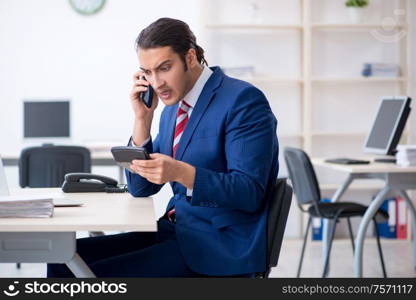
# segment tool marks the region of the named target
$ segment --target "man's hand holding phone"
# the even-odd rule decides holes
[[[130,94],[130,99],[132,103],[133,110],[137,118],[146,118],[149,114],[153,114],[153,112],[156,108],[158,103],[158,99],[151,86],[146,80],[142,71],[137,71],[133,76],[133,86],[132,90]],[[150,107],[143,101],[148,100],[147,103],[150,103]],[[146,100],[148,94],[149,95],[153,96]]]
[[[150,132],[153,115],[154,111],[158,104],[158,99],[156,93],[153,92],[152,88],[149,83],[145,79],[144,74],[141,70],[133,74],[133,86],[130,95],[131,104],[135,115],[135,123],[133,131],[133,142],[137,145],[141,145],[146,139],[150,137]],[[143,101],[147,99],[147,103],[152,105],[149,108]],[[143,95],[147,92],[147,96]],[[151,97],[149,100],[149,92]]]
[[[196,169],[191,165],[182,161],[176,160],[169,156],[159,153],[153,153],[149,155],[150,159],[145,160],[141,159],[134,159],[128,167],[132,171],[138,174],[155,184],[163,184],[169,182],[175,181],[180,183],[189,189],[193,189],[195,178]]]

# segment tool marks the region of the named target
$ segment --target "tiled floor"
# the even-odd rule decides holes
[[[410,241],[399,241],[383,240],[382,243],[388,276],[391,277],[416,277],[416,273],[413,266],[412,253],[412,247]],[[331,271],[329,277],[354,277],[353,268],[353,260],[351,246],[349,240],[336,240],[334,243],[331,256]],[[286,240],[282,246],[278,267],[272,270],[271,277],[295,277],[301,249],[302,240]],[[321,243],[317,242],[313,242],[308,244],[305,255],[304,263],[301,277],[320,277],[322,270],[321,262],[322,258]],[[44,277],[46,273],[45,264],[22,264],[22,269],[17,269],[15,264],[0,264],[0,277]],[[367,239],[364,249],[364,277],[382,277],[381,268],[375,240]]]

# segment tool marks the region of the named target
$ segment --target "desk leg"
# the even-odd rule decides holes
[[[385,199],[385,197],[390,190],[389,186],[385,186],[377,195],[375,199],[371,203],[365,213],[360,223],[355,243],[354,265],[355,275],[358,279],[362,277],[362,261],[364,241],[366,232],[369,224],[374,216],[375,215]]]
[[[88,266],[80,256],[76,253],[75,253],[72,259],[68,262],[66,264],[73,274],[78,278],[94,278],[96,277],[89,267]]]
[[[323,253],[322,257],[323,259],[322,264],[323,262],[323,267],[324,269],[325,261],[326,253],[327,253],[329,245],[329,235],[330,235],[329,231],[330,225],[332,226],[333,221],[327,219],[323,219],[323,224],[322,249]],[[338,190],[335,193],[331,200],[331,202],[338,202],[341,198],[350,185],[353,180],[355,179],[353,177],[350,173]],[[328,265],[328,273],[329,271],[329,266],[331,265]]]
[[[398,192],[401,197],[406,200],[408,207],[409,208],[413,216],[412,221],[413,242],[413,260],[415,270],[416,268],[416,210],[410,198],[406,192],[407,191],[401,190],[398,191]]]
[[[119,184],[125,184],[124,177],[124,168],[120,166],[118,166],[119,174]]]

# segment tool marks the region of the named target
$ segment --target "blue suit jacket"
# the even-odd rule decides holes
[[[189,267],[195,272],[202,274],[223,276],[264,271],[266,267],[266,229],[267,209],[265,192],[276,179],[278,172],[278,142],[276,134],[277,122],[263,93],[248,83],[227,76],[217,67],[213,67],[213,73],[205,85],[180,140],[175,159],[189,163],[196,168],[196,172],[192,198],[186,196],[186,187],[176,182],[170,182],[174,194],[167,206],[167,211],[174,207],[176,212],[176,235],[182,253]],[[144,145],[150,153],[157,152],[171,156],[176,115],[178,104],[171,106],[166,106],[161,115],[159,133],[155,140]],[[153,184],[137,174],[126,172],[129,191],[133,196],[142,197],[153,195],[161,189],[162,185]]]

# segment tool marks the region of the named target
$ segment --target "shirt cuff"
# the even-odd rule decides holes
[[[192,197],[193,191],[193,189],[187,189],[186,194],[186,196],[191,197]]]
[[[144,145],[145,145],[150,141],[151,137],[148,137],[142,144],[141,146],[138,146],[134,143],[132,137],[131,140],[131,146],[136,147],[144,147]]]

